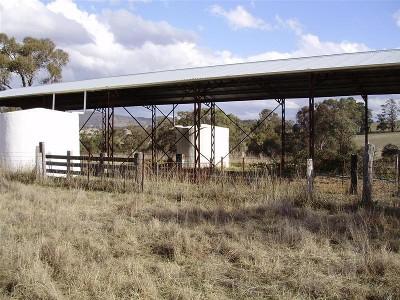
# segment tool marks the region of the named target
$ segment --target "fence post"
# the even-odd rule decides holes
[[[396,161],[396,179],[397,191],[397,195],[400,196],[400,151],[399,149],[397,154]]]
[[[102,181],[104,176],[105,170],[105,165],[104,161],[105,153],[103,152],[101,152],[100,155],[99,172],[102,179]]]
[[[35,158],[36,174],[36,179],[38,179],[40,178],[41,170],[41,160],[40,147],[39,145],[35,147]]]
[[[46,157],[45,144],[44,142],[40,142],[39,145],[42,161],[41,172],[42,170],[42,176],[43,180],[45,178],[47,174],[46,173]]]
[[[176,156],[176,162],[178,178],[181,180],[182,178],[182,172],[184,156],[183,154],[177,153]]]
[[[146,154],[142,153],[142,161],[141,165],[142,169],[141,174],[142,174],[141,181],[141,190],[143,193],[144,189],[144,185],[145,171],[145,155]]]
[[[243,151],[242,156],[242,178],[243,180],[245,176],[244,171],[245,173],[245,155]]]
[[[89,185],[90,177],[90,173],[91,157],[91,153],[90,150],[88,154],[87,167],[87,182]],[[81,162],[82,164],[82,161]]]
[[[309,195],[313,193],[313,185],[314,177],[313,160],[311,159],[307,159],[307,181]]]
[[[136,152],[134,155],[134,162],[136,171],[136,175],[135,178],[138,185],[141,184],[142,178],[143,177],[142,170],[143,169],[142,166],[143,158],[142,160],[143,155],[142,152]]]
[[[371,144],[368,144],[365,149],[364,153],[363,162],[363,182],[362,201],[362,205],[367,206],[371,205],[372,203],[372,192],[373,170],[373,161],[375,149],[375,145]]]
[[[351,157],[351,177],[350,194],[355,195],[359,194],[358,193],[358,155],[356,154],[352,154]]]
[[[66,174],[67,179],[71,178],[70,177],[71,165],[71,151],[67,151],[67,159]]]

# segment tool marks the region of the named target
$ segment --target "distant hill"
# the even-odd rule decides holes
[[[102,124],[102,114],[97,112],[95,112],[91,117],[89,116],[93,113],[91,112],[86,112],[86,113],[79,116],[79,120],[80,126],[81,128],[89,118],[89,121],[86,123],[85,128],[101,128]],[[137,122],[131,117],[129,116],[114,115],[114,126],[116,127],[123,128],[127,127],[131,125],[134,126],[138,126]],[[144,126],[151,125],[151,118],[137,117],[136,119]]]
[[[81,128],[88,119],[90,117],[89,121],[85,125],[84,129],[95,128],[101,128],[102,124],[102,116],[100,112],[96,112],[91,116],[92,111],[88,111],[84,114],[79,115],[79,123]],[[117,128],[125,128],[129,126],[138,126],[137,122],[130,116],[114,115],[114,126]],[[139,117],[135,118],[145,127],[151,125],[151,118]],[[251,124],[256,123],[256,120],[243,120],[243,123]],[[159,116],[158,118],[159,120],[164,119],[164,117]]]

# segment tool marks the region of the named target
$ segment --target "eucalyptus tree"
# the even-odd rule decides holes
[[[32,86],[34,84],[44,84],[60,82],[62,79],[62,69],[69,61],[69,54],[63,50],[56,47],[55,43],[51,40],[47,38],[35,38],[26,36],[20,44],[14,37],[10,37],[4,33],[0,33],[0,90],[12,89],[12,81],[15,77],[19,79],[22,87]]]

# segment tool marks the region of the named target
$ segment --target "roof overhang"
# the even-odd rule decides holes
[[[257,62],[186,69],[147,73],[62,83],[33,87],[14,89],[0,92],[0,106],[17,106],[23,109],[37,107],[51,108],[55,97],[55,108],[59,110],[74,110],[82,108],[84,96],[86,93],[86,108],[92,108],[152,105],[191,103],[195,101],[208,102],[219,102],[270,99],[294,99],[298,98],[368,95],[400,94],[400,50],[386,50],[346,54]]]

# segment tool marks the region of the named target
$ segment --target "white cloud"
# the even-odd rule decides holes
[[[35,0],[28,2],[24,0],[0,0],[0,31],[21,40],[24,36],[43,37],[49,37],[59,45],[81,44],[90,42],[90,38],[85,29],[80,26],[77,22],[68,19],[62,15],[48,10],[44,4],[39,1]]]
[[[166,44],[172,44],[178,41],[184,41],[189,42],[194,41],[198,38],[194,32],[183,30],[172,26],[168,23],[164,21],[159,21],[157,22],[146,20],[126,10],[121,9],[116,11],[107,10],[103,11],[102,20],[108,25],[109,29],[114,35],[117,42],[125,45],[134,46],[139,46],[143,44],[147,41],[151,41],[152,43],[165,45]]]
[[[346,41],[342,41],[338,43],[323,41],[320,40],[318,36],[311,34],[305,34],[300,36],[299,35],[297,42],[298,47],[295,51],[285,52],[271,51],[248,57],[246,60],[251,61],[273,60],[280,59],[284,59],[300,57],[317,56],[322,55],[335,54],[368,51],[372,49],[367,46],[368,45]]]
[[[304,31],[303,26],[297,19],[290,19],[284,20],[278,15],[276,15],[275,19],[277,23],[277,28],[282,27],[291,31],[297,35],[298,36],[302,35]]]
[[[400,27],[400,10],[399,10],[393,14],[393,18],[394,18],[398,27]]]
[[[211,7],[210,12],[215,15],[224,17],[230,26],[235,30],[243,29],[245,28],[258,29],[266,31],[271,29],[270,25],[261,19],[255,17],[245,10],[243,6],[238,6],[234,9],[228,11],[223,9],[220,5],[215,5]]]
[[[324,55],[340,53],[347,53],[367,51],[372,49],[362,43],[357,43],[346,41],[342,41],[339,43],[330,42],[326,42],[320,41],[319,37],[315,35],[311,34],[306,34],[301,36],[298,42],[299,46],[299,50],[296,52],[295,56],[301,56]]]
[[[71,0],[55,0],[47,5],[47,8],[52,12],[57,13],[62,15],[66,18],[70,20],[74,21],[82,26],[88,33],[92,38],[94,42],[100,46],[111,44],[114,40],[113,34],[109,32],[106,24],[101,23],[98,19],[97,15],[86,12],[79,9],[75,3]]]

